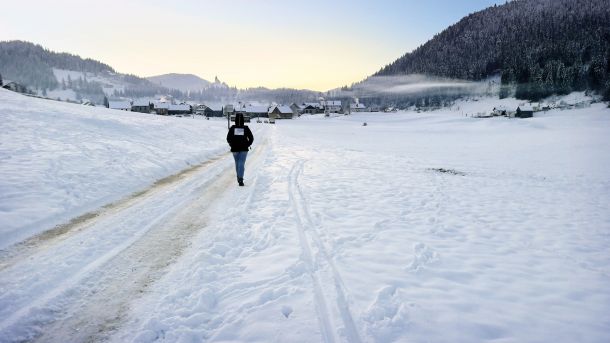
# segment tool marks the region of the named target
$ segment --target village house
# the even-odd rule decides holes
[[[168,114],[171,115],[177,115],[192,114],[192,108],[190,105],[186,104],[180,104],[176,105],[172,104],[169,104],[168,110]]]
[[[377,105],[374,104],[369,106],[369,111],[372,112],[379,112],[381,111],[381,107],[378,105]]]
[[[533,117],[533,113],[534,111],[531,105],[523,105],[518,107],[517,106],[515,117],[522,118],[529,118]]]
[[[109,101],[109,108],[112,109],[126,111],[131,111],[132,106],[130,102],[128,101]]]
[[[301,110],[303,114],[312,114],[323,113],[323,108],[321,104],[319,103],[304,103]]]
[[[249,106],[244,109],[245,114],[251,118],[255,118],[261,117],[265,118],[268,117],[269,106]]]
[[[132,112],[149,113],[151,112],[151,104],[149,100],[137,100],[132,103],[131,110]]]
[[[339,100],[328,100],[323,102],[324,110],[324,112],[331,113],[339,113],[342,109],[342,102]]]
[[[293,111],[293,113],[299,116],[303,113],[303,106],[299,105],[295,103],[293,103],[289,106]]]
[[[350,111],[353,112],[366,112],[367,110],[366,106],[364,104],[358,103],[351,103],[350,106]]]
[[[223,110],[223,106],[219,105],[206,105],[206,107],[204,111],[204,115],[207,117],[223,117],[224,115]]]
[[[271,119],[293,119],[294,115],[293,111],[290,107],[286,106],[273,106],[269,109],[268,116]]]
[[[313,114],[320,113],[324,113],[324,107],[318,102],[307,102],[303,104],[303,113]]]
[[[154,109],[153,107],[154,112],[158,115],[168,115],[169,107],[169,103],[157,102],[155,103],[154,104]]]
[[[205,111],[207,107],[206,105],[202,104],[198,104],[193,107],[193,112],[198,115],[205,115]]]
[[[506,107],[502,106],[497,106],[493,108],[492,114],[495,116],[507,116],[509,115],[509,111]]]

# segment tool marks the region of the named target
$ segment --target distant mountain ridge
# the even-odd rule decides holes
[[[207,88],[211,85],[211,82],[192,74],[187,74],[169,73],[171,74],[166,74],[155,76],[146,77],[146,79],[160,86],[173,89],[177,89],[184,92],[193,91],[198,91]]]
[[[606,0],[514,0],[469,15],[440,33],[423,45],[384,67],[373,76],[385,76],[407,74],[421,74],[467,80],[480,80],[495,74],[501,74],[502,84],[516,84],[516,96],[524,98],[540,98],[554,93],[561,94],[589,89],[604,92],[610,97],[610,2]]]
[[[56,99],[79,101],[86,99],[99,104],[104,103],[104,98],[125,99],[152,98],[160,96],[169,97],[181,101],[216,103],[229,103],[235,101],[260,101],[284,103],[298,102],[315,99],[319,96],[318,92],[285,88],[269,89],[262,87],[243,89],[229,86],[216,77],[213,83],[191,74],[169,74],[151,77],[153,81],[133,75],[117,73],[110,65],[91,59],[84,59],[74,54],[53,52],[37,44],[23,41],[2,41],[0,45],[0,74],[4,79],[18,82],[40,95]]]

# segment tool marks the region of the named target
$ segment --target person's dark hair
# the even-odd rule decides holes
[[[235,124],[237,126],[243,126],[244,124],[244,117],[242,113],[238,113],[237,115],[236,113]]]

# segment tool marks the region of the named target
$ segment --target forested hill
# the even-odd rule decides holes
[[[59,53],[53,52],[33,43],[21,41],[7,41],[5,42],[0,42],[0,73],[4,78],[17,81],[30,87],[41,89],[53,89],[59,87],[58,82],[53,73],[52,68],[94,73],[107,72],[114,72],[113,68],[101,62],[90,59],[84,59],[78,56],[67,53]]]
[[[376,75],[423,74],[463,79],[478,80],[500,72],[503,84],[516,84],[517,96],[523,98],[539,98],[554,93],[563,94],[576,90],[592,89],[610,94],[610,0],[515,0],[470,15],[445,30],[423,45],[381,69]]]
[[[0,41],[0,76],[5,80],[15,81],[27,87],[30,91],[46,97],[60,98],[64,100],[80,101],[84,99],[100,104],[107,98],[118,99],[154,98],[160,95],[170,96],[179,101],[191,101],[215,103],[224,103],[238,101],[254,101],[287,103],[311,101],[319,96],[318,92],[283,88],[277,89],[258,88],[240,89],[228,85],[216,78],[215,82],[211,83],[193,75],[170,74],[165,76],[184,81],[185,77],[189,81],[195,80],[195,86],[192,81],[181,91],[178,86],[184,86],[184,82],[160,85],[135,75],[118,73],[109,65],[90,59],[84,59],[74,54],[53,52],[39,45],[22,41]]]

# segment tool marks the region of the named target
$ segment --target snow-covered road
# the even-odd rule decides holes
[[[121,321],[132,300],[137,297],[162,274],[163,270],[174,262],[190,244],[192,237],[205,228],[210,212],[222,211],[220,206],[225,191],[234,184],[233,163],[230,154],[226,153],[173,176],[158,181],[150,188],[92,213],[87,214],[5,251],[0,264],[0,319],[0,341],[28,340],[33,339],[43,342],[72,342],[103,339],[108,330],[114,329]],[[255,165],[265,147],[263,142],[251,153],[251,162]]]
[[[113,293],[117,288],[111,286],[118,280],[121,286],[132,286],[137,291],[141,283],[146,281],[120,270],[117,276],[117,267],[126,267],[137,270],[145,259],[144,266],[153,270],[158,267],[154,262],[149,265],[150,258],[171,250],[180,250],[187,242],[178,242],[166,232],[162,241],[145,242],[144,256],[127,257],[127,263],[109,262],[115,259],[122,260],[126,250],[131,251],[135,245],[150,237],[152,227],[159,227],[166,231],[167,225],[158,225],[167,217],[197,200],[190,189],[201,185],[191,185],[182,189],[164,189],[146,194],[142,197],[138,196],[124,204],[113,206],[108,210],[72,225],[64,232],[57,234],[48,234],[10,258],[3,266],[2,283],[3,292],[1,301],[5,305],[2,309],[2,332],[8,332],[17,323],[23,327],[36,326],[57,318],[56,313],[45,319],[45,312],[37,313],[36,309],[54,307],[63,312],[64,303],[71,301],[75,293],[81,293],[76,301],[81,301],[98,292],[97,288],[108,289],[109,285],[113,292],[106,295],[102,302],[113,302],[117,300]],[[83,320],[82,316],[75,317],[73,313],[67,313],[69,320]],[[197,217],[191,218],[195,224],[203,225]],[[128,298],[120,297],[118,305],[133,295],[128,293]],[[90,313],[100,315],[95,307]],[[80,330],[81,326],[67,326],[80,329],[76,333],[81,334]],[[128,278],[116,279],[121,275]],[[182,228],[186,234],[190,230]],[[83,334],[93,334],[88,330]],[[166,245],[171,246],[166,251]],[[94,304],[99,308],[101,304]],[[173,244],[178,245],[172,249]]]

